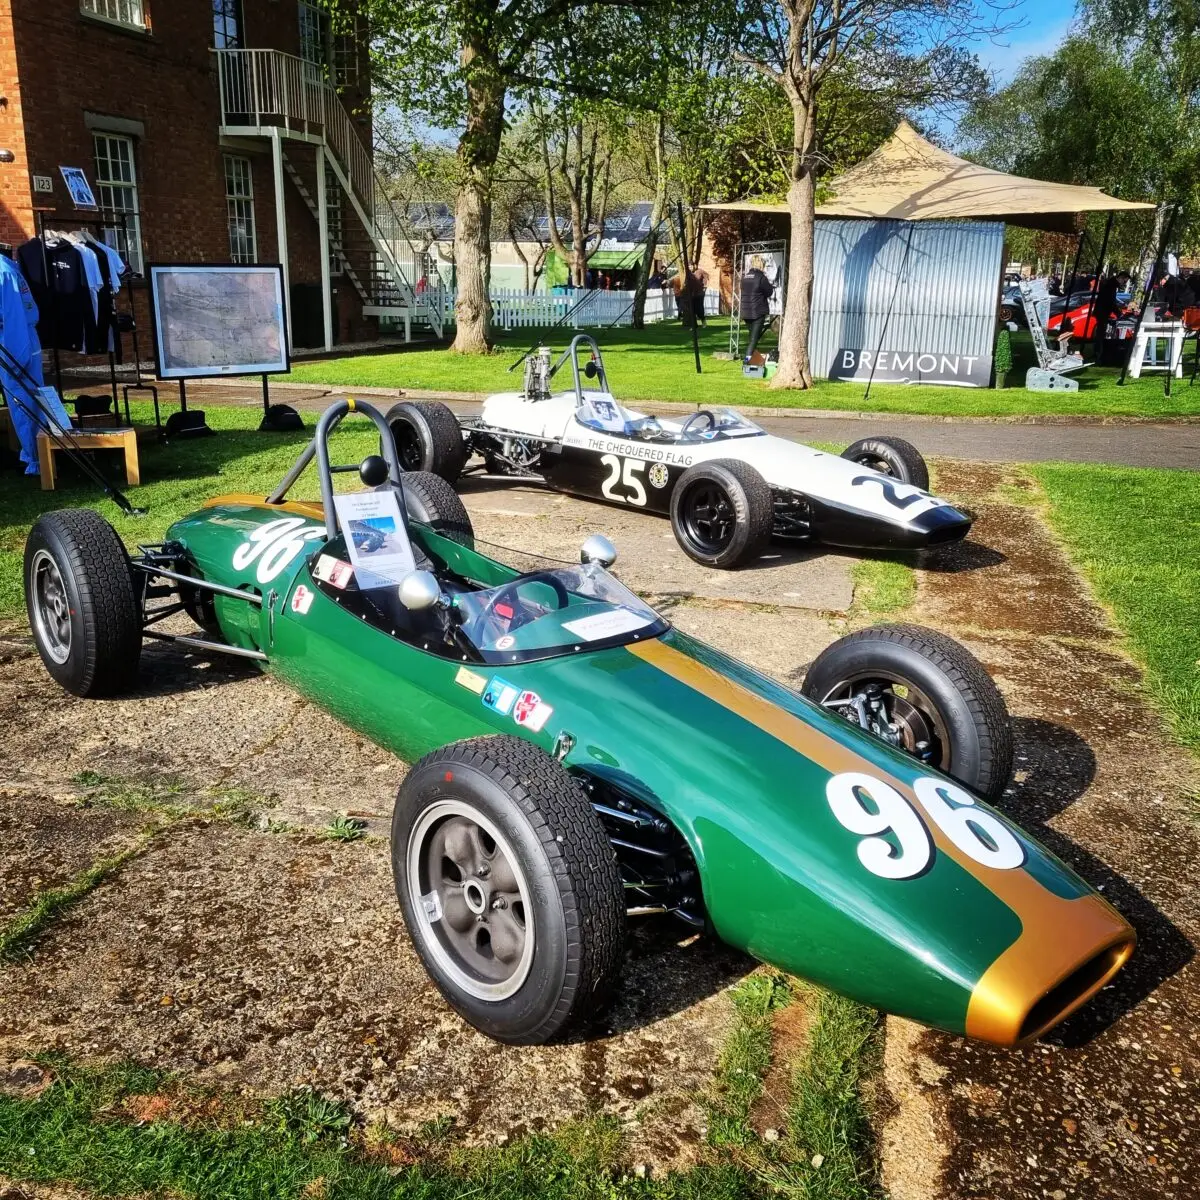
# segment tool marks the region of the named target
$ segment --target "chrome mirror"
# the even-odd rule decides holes
[[[611,541],[602,535],[595,534],[588,537],[581,548],[580,557],[581,563],[586,564],[594,562],[607,569],[613,565],[617,557],[617,552]]]
[[[402,605],[410,611],[420,611],[437,605],[442,599],[440,586],[436,578],[430,571],[414,570],[407,575],[399,585],[398,596]]]

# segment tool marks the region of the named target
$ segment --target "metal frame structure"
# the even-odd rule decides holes
[[[780,275],[775,287],[780,299],[780,317],[786,301],[787,267],[787,241],[782,238],[768,241],[742,242],[737,245],[735,251],[736,274],[731,292],[730,352],[736,359],[740,358],[741,326],[741,280],[744,276],[747,258],[756,255],[779,255]]]

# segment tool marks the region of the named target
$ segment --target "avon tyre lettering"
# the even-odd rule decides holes
[[[250,534],[249,540],[241,545],[233,554],[232,565],[237,571],[247,570],[257,559],[256,578],[261,584],[269,583],[281,573],[304,547],[306,543],[322,536],[323,531],[320,527],[312,525],[303,517],[285,517],[262,524]]]
[[[601,486],[602,493],[607,499],[644,508],[647,502],[647,495],[640,477],[646,466],[645,460],[627,458],[623,460],[615,454],[606,454],[601,457],[601,462],[608,470],[608,474]],[[622,483],[627,493],[623,495],[615,489],[618,482]]]
[[[864,868],[879,877],[900,880],[913,878],[923,873],[932,863],[936,854],[932,836],[918,806],[924,814],[960,851],[978,864],[1000,870],[1018,869],[1025,861],[1025,850],[1014,834],[993,814],[978,806],[973,796],[952,782],[925,776],[913,783],[917,804],[904,797],[894,786],[863,772],[846,772],[832,776],[826,786],[827,801],[834,816],[846,830],[861,836],[856,853]]]

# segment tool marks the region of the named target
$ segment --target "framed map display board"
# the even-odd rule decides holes
[[[149,265],[149,276],[154,332],[156,370],[159,378],[183,380],[193,378],[284,373],[290,370],[282,267],[278,265]]]

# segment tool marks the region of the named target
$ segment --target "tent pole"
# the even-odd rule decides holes
[[[1084,337],[1086,340],[1088,328],[1091,323],[1095,309],[1104,261],[1114,219],[1115,212],[1110,209],[1106,222],[1098,257],[1095,275],[1095,285],[1090,294],[1089,304],[1084,324]],[[1095,339],[1098,347],[1102,347],[1104,339],[1103,333],[1098,326]],[[1101,356],[1098,348],[1097,353],[1097,360]],[[1107,317],[1103,317],[1106,329]]]
[[[1076,281],[1079,263],[1087,232],[1085,225],[1080,234],[1070,276],[1065,282],[1064,295],[1069,302],[1070,295],[1076,290]]]
[[[677,213],[680,235],[680,245],[684,276],[681,298],[691,285],[691,269],[689,265],[687,246],[687,232],[685,224],[683,207],[681,201],[677,201]],[[692,319],[692,337],[696,374],[702,374],[698,334],[699,324],[693,295],[690,306]],[[704,297],[702,292],[700,299],[701,311],[703,311]]]

